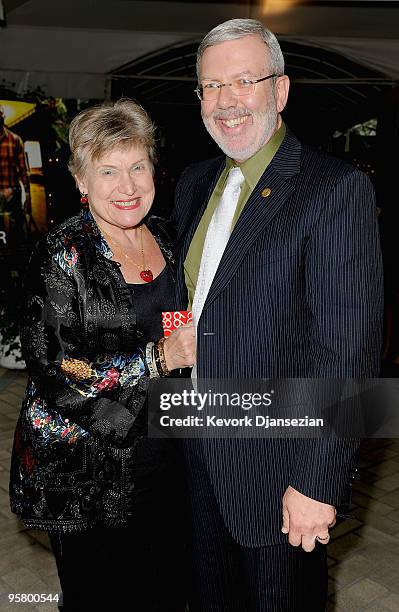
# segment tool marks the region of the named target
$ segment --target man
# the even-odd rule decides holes
[[[284,60],[276,38],[257,21],[242,19],[226,21],[207,34],[200,45],[197,58],[198,88],[204,125],[225,155],[187,168],[177,186],[174,219],[178,228],[178,256],[182,270],[177,282],[179,309],[191,304],[197,328],[197,378],[333,378],[377,376],[379,366],[382,307],[382,277],[373,189],[367,177],[349,165],[312,151],[299,142],[280,120],[289,92],[289,79],[284,74]],[[346,499],[354,468],[357,444],[349,439],[215,440],[185,441],[192,510],[194,569],[190,612],[278,612],[324,610],[326,599],[326,547],[337,510]]]
[[[16,310],[20,304],[21,276],[26,265],[26,226],[25,211],[30,213],[30,184],[25,159],[25,154],[22,139],[5,126],[5,111],[0,105],[0,229],[3,233],[4,239],[0,245],[1,279],[1,296],[6,302],[1,309],[3,321],[2,330],[2,343],[0,339],[0,366],[11,369],[25,369],[25,364],[21,356]],[[24,209],[22,203],[22,192],[21,183],[25,191]]]
[[[2,208],[10,213],[12,225],[15,219],[18,219],[18,223],[21,222],[21,213],[22,209],[21,196],[21,182],[25,190],[25,208],[28,208],[30,204],[30,187],[28,174],[25,159],[25,155],[23,143],[21,138],[10,130],[5,127],[5,114],[4,110],[0,105],[0,198],[3,205]]]

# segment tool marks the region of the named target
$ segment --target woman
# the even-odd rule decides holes
[[[107,604],[116,609],[174,611],[184,610],[184,580],[180,571],[183,506],[176,458],[171,442],[146,438],[145,398],[149,378],[168,375],[172,370],[192,365],[195,360],[195,340],[192,326],[180,328],[164,341],[162,337],[161,310],[173,310],[173,277],[169,239],[161,219],[148,216],[155,194],[153,178],[154,146],[153,125],[144,110],[128,98],[84,110],[72,122],[70,130],[70,169],[82,194],[83,211],[54,229],[36,247],[26,279],[26,305],[21,335],[24,354],[30,377],[16,430],[12,461],[10,492],[12,509],[29,528],[46,530],[50,535],[63,592],[64,610],[90,609]]]

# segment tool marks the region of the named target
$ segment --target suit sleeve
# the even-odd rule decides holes
[[[185,168],[182,173],[177,183],[175,191],[174,204],[171,215],[170,219],[172,226],[176,228],[178,233],[180,233],[180,231],[182,220],[182,211],[184,203],[182,197],[184,192],[187,187],[187,182],[190,169],[192,165]]]
[[[379,373],[382,337],[383,305],[383,283],[382,266],[374,191],[368,176],[354,170],[337,185],[323,206],[317,225],[310,234],[305,255],[305,275],[311,354],[310,377],[317,379],[329,378],[333,379],[377,377]],[[346,499],[360,441],[347,437],[326,438],[301,441],[295,470],[290,479],[290,485],[309,497],[337,506]]]

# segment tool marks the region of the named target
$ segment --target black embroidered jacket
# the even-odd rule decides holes
[[[38,244],[32,256],[26,279],[26,303],[21,335],[24,356],[29,372],[28,384],[16,430],[12,456],[10,490],[11,509],[31,528],[52,531],[82,530],[98,523],[106,525],[124,525],[131,514],[132,470],[132,456],[141,430],[134,423],[144,402],[149,378],[145,360],[146,343],[136,326],[136,315],[131,295],[117,263],[111,260],[112,253],[89,211],[83,211],[80,215],[69,219],[46,235]],[[171,265],[171,245],[163,223],[159,218],[151,217],[145,222],[159,244],[167,264]]]

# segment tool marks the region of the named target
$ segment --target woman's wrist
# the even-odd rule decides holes
[[[154,354],[156,365],[158,371],[160,376],[170,376],[170,371],[167,365],[166,361],[164,348],[165,338],[161,337],[155,344],[154,349]]]
[[[146,346],[146,363],[149,376],[153,378],[169,376],[170,372],[166,362],[164,350],[164,346],[165,338],[162,338],[156,342],[148,342]]]
[[[154,349],[155,343],[153,342],[148,342],[146,346],[146,363],[150,379],[151,378],[155,378],[160,376],[160,375],[157,369],[155,359],[154,353]]]

